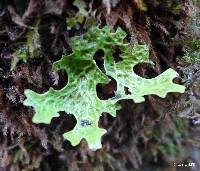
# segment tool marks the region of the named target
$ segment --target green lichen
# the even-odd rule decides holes
[[[16,67],[17,63],[21,60],[24,62],[31,58],[36,58],[41,57],[41,45],[39,32],[37,27],[33,28],[29,28],[29,30],[27,34],[27,39],[25,43],[20,44],[19,48],[15,51],[13,55],[13,59],[11,65],[11,70],[12,70]]]
[[[168,92],[179,92],[183,93],[185,88],[172,82],[173,78],[179,75],[174,70],[169,69],[157,77],[152,79],[144,79],[133,72],[133,67],[137,64],[143,62],[150,62],[148,58],[148,47],[145,45],[136,45],[124,44],[123,41],[126,35],[124,31],[119,27],[115,33],[110,32],[110,28],[106,27],[100,29],[97,27],[93,27],[86,33],[84,35],[72,38],[72,42],[71,43],[73,52],[69,55],[65,55],[58,61],[54,63],[53,68],[56,71],[63,69],[68,73],[68,84],[63,89],[59,90],[50,89],[50,90],[43,94],[38,94],[30,90],[26,90],[25,94],[27,98],[24,102],[24,105],[34,107],[35,111],[33,122],[38,123],[49,123],[53,117],[59,116],[59,111],[64,111],[69,114],[73,114],[77,121],[75,128],[71,131],[64,134],[64,137],[70,141],[73,145],[77,145],[83,137],[86,139],[90,148],[94,150],[101,148],[101,137],[106,131],[98,126],[99,117],[103,112],[107,112],[116,117],[116,110],[120,110],[120,106],[116,101],[123,99],[132,99],[136,102],[140,102],[144,101],[144,95],[155,94],[161,97],[165,97]],[[117,83],[117,96],[106,100],[101,100],[97,97],[96,86],[100,83],[104,84],[110,81],[108,76],[113,77]],[[105,74],[100,70],[96,64],[93,58],[95,54],[99,50],[104,50],[104,60]],[[117,46],[121,50],[122,54],[121,55],[122,61],[116,63],[113,58],[113,46]],[[127,95],[123,88],[128,87],[131,94]]]
[[[80,0],[75,0],[73,4],[74,6],[78,8],[78,11],[75,16],[69,18],[68,17],[66,21],[68,28],[69,29],[70,29],[76,25],[77,24],[82,24],[84,20],[84,18],[88,16],[88,12],[86,10],[86,5],[84,1]]]

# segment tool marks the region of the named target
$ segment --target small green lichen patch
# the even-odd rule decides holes
[[[32,58],[37,58],[41,56],[41,47],[40,36],[38,32],[38,28],[37,27],[35,28],[28,28],[30,29],[27,34],[27,40],[23,45],[22,43],[16,51],[15,51],[13,55],[13,59],[11,63],[11,70],[12,70],[16,67],[17,63],[21,60],[25,62],[29,59]]]
[[[75,6],[78,8],[78,11],[74,17],[69,18],[68,17],[66,21],[68,28],[69,29],[70,29],[76,25],[77,24],[82,24],[84,20],[85,19],[83,18],[88,16],[88,12],[86,10],[86,5],[84,1],[80,0],[75,0],[73,4]]]
[[[65,55],[58,61],[54,63],[53,68],[56,71],[63,69],[68,73],[68,84],[63,89],[59,90],[50,89],[49,91],[43,94],[38,94],[30,90],[26,90],[25,94],[27,98],[24,102],[24,105],[34,107],[36,113],[33,118],[33,122],[38,123],[50,123],[51,119],[58,116],[58,111],[64,111],[69,114],[73,114],[77,121],[75,128],[71,131],[64,134],[64,137],[70,141],[73,145],[77,145],[83,137],[86,139],[90,148],[94,150],[101,148],[101,137],[106,131],[98,126],[99,117],[103,112],[107,112],[114,116],[116,115],[116,110],[121,109],[117,101],[123,99],[132,99],[136,102],[144,101],[144,95],[155,94],[161,97],[165,97],[168,92],[184,92],[185,87],[173,83],[172,79],[178,75],[174,70],[170,69],[157,77],[152,79],[145,79],[137,75],[133,71],[133,67],[137,64],[143,62],[150,62],[148,58],[148,47],[145,45],[136,45],[132,47],[128,44],[124,44],[123,41],[126,35],[124,31],[119,27],[115,33],[110,32],[110,28],[106,27],[100,29],[97,27],[93,27],[88,32],[81,36],[72,38],[72,47],[73,53],[67,56]],[[106,100],[101,100],[97,97],[96,86],[100,83],[104,84],[109,82],[108,76],[113,77],[117,83],[117,93],[119,96]],[[99,50],[104,50],[104,65],[106,73],[103,73],[98,67],[93,59],[94,55]],[[118,46],[122,52],[121,57],[123,60],[116,63],[113,58],[113,46]],[[126,95],[123,87],[128,87],[132,95]]]

